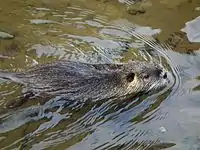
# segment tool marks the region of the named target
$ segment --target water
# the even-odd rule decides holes
[[[161,63],[173,76],[173,83],[163,90],[151,95],[146,95],[124,102],[103,101],[84,104],[76,102],[72,103],[66,101],[59,97],[53,98],[47,98],[48,102],[40,105],[41,99],[31,99],[25,104],[15,109],[7,109],[5,105],[20,95],[22,89],[20,85],[2,80],[0,80],[0,149],[67,149],[71,150],[106,149],[156,149],[167,148],[171,150],[184,149],[200,149],[199,134],[200,113],[199,109],[200,103],[198,97],[200,96],[199,89],[200,84],[199,79],[200,72],[199,63],[200,54],[198,50],[200,46],[198,43],[189,43],[184,34],[179,31],[183,28],[185,22],[197,17],[200,13],[197,8],[199,4],[197,0],[190,2],[183,0],[178,0],[174,2],[166,0],[159,1],[153,0],[142,3],[146,11],[144,14],[131,15],[126,11],[126,5],[117,1],[68,0],[48,1],[25,1],[10,0],[0,2],[1,6],[0,11],[0,68],[3,70],[20,71],[34,65],[49,62],[60,59],[69,59],[90,62],[126,62],[131,59],[151,61],[155,60]],[[161,43],[167,42],[174,47],[164,49],[154,44],[156,42],[149,36],[148,41],[145,45],[142,36],[133,37],[134,32],[130,32],[129,26],[136,27],[135,31],[146,36],[158,35],[157,36]],[[158,14],[159,10],[163,12]]]

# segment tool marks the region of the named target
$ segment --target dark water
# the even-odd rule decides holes
[[[150,150],[167,148],[171,150],[189,150],[187,149],[195,150],[200,149],[200,131],[199,127],[200,119],[200,103],[199,99],[200,93],[200,56],[198,43],[189,43],[184,34],[179,31],[184,27],[184,23],[200,15],[200,11],[189,11],[194,9],[199,5],[198,1],[189,2],[185,0],[173,2],[165,0],[159,1],[154,0],[143,3],[145,7],[146,12],[135,16],[128,13],[125,5],[115,1],[108,1],[76,0],[72,1],[62,0],[55,1],[51,0],[47,1],[24,1],[8,0],[1,3],[0,12],[0,69],[5,70],[20,71],[34,65],[49,62],[60,59],[68,60],[68,59],[99,63],[108,62],[125,62],[131,59],[152,61],[153,60],[160,61],[173,76],[173,83],[163,90],[151,95],[146,95],[124,102],[103,101],[84,104],[82,103],[71,103],[59,97],[53,98],[49,98],[45,104],[39,105],[40,99],[33,99],[29,101],[21,106],[14,109],[6,109],[6,104],[19,96],[22,89],[20,85],[2,80],[0,82],[0,149],[66,149],[73,150],[108,149],[112,150],[125,149],[148,149]],[[136,31],[141,34],[148,36],[157,35],[160,41],[170,42],[173,50],[169,49],[163,49],[145,44],[143,40],[132,36],[128,26],[134,26]],[[157,13],[162,9],[163,15]],[[186,15],[180,12],[188,12]],[[150,37],[149,41],[154,41]]]

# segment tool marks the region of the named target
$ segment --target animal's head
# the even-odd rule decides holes
[[[146,92],[144,93],[150,92],[166,87],[169,82],[168,75],[166,71],[159,65],[158,64],[141,61],[132,61],[134,62],[130,62],[126,65],[125,66],[124,71],[125,69],[125,74],[124,78],[125,78],[128,91],[129,94],[141,92]]]

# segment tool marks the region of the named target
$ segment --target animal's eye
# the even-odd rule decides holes
[[[146,73],[143,77],[145,78],[143,79],[148,79],[149,77],[148,73],[147,75]]]
[[[128,82],[132,82],[134,80],[135,74],[136,73],[129,73],[126,78]]]

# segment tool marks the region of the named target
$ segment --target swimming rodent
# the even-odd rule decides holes
[[[136,95],[137,93],[144,92],[144,93],[158,89],[163,87],[167,85],[168,81],[167,74],[160,65],[143,61],[131,61],[127,63],[112,64],[94,64],[72,61],[55,61],[55,62],[39,65],[37,65],[23,72],[10,72],[0,71],[0,78],[7,79],[18,83],[23,85],[27,89],[27,93],[31,93],[32,96],[37,94],[46,93],[52,95],[57,95],[62,96],[68,100],[78,100],[83,101],[92,100],[96,101],[98,100],[114,98],[115,99],[125,99],[132,96]]]

